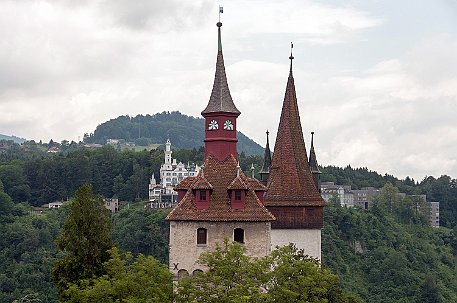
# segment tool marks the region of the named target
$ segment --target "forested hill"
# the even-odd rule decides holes
[[[153,115],[137,115],[136,117],[120,116],[98,125],[93,134],[83,136],[86,143],[94,143],[105,144],[107,139],[122,139],[144,147],[150,144],[163,144],[169,138],[174,148],[185,149],[199,148],[203,145],[204,135],[204,119],[185,115],[178,112],[164,112]],[[262,155],[264,150],[261,146],[238,131],[238,150],[248,155]]]
[[[11,136],[0,134],[0,141],[4,140],[9,141],[11,140],[15,142],[15,143],[19,143],[20,144],[26,141],[26,139],[20,138],[13,135]]]

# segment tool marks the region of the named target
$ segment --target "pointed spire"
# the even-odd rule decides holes
[[[309,162],[308,162],[312,173],[321,173],[318,166],[317,158],[315,152],[313,140],[314,136],[314,132],[311,132],[311,146],[310,151]]]
[[[313,139],[314,137],[314,133],[312,130],[311,135],[311,146],[310,151],[309,162],[308,162],[311,172],[312,173],[315,185],[319,192],[321,192],[320,185],[320,176],[321,172],[318,165],[317,158],[315,152]]]
[[[268,182],[268,190],[265,196],[265,205],[270,206],[323,206],[324,202],[316,188],[312,174],[308,163],[308,159],[301,124],[292,69],[292,62],[293,58],[292,52],[290,58],[291,62],[290,71],[287,83],[274,151]],[[291,43],[291,51],[293,46]]]
[[[270,172],[271,162],[271,153],[269,145],[269,132],[267,129],[266,133],[267,137],[265,151],[264,156],[264,160],[263,165],[260,172],[260,181],[266,185],[267,180],[268,182],[268,177]]]
[[[207,107],[203,110],[201,114],[203,115],[211,113],[222,112],[233,113],[239,115],[240,111],[236,107],[232,99],[229,89],[226,76],[225,69],[224,61],[222,51],[221,33],[221,29],[222,23],[218,21],[217,25],[218,29],[218,49],[216,67],[215,77],[211,95]]]

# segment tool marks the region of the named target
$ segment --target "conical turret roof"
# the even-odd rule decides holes
[[[218,30],[218,52],[217,57],[215,77],[210,99],[207,106],[201,113],[203,115],[211,113],[215,113],[222,112],[231,113],[239,115],[240,111],[236,107],[232,99],[228,85],[225,70],[225,68],[222,50],[221,35],[221,30],[222,22],[217,22]]]
[[[315,186],[308,162],[307,154],[302,131],[292,69],[292,61],[293,57],[291,53],[290,70],[278,129],[270,173],[267,186],[268,190],[265,196],[265,206],[323,206],[325,203]]]
[[[319,169],[317,159],[315,152],[313,140],[314,136],[314,132],[311,132],[311,144],[309,162],[309,166],[312,173],[316,173],[320,174],[321,172]]]
[[[269,145],[269,133],[267,129],[266,135],[267,133],[267,138],[264,156],[264,160],[263,165],[260,172],[266,174],[270,172],[271,162],[271,153]]]

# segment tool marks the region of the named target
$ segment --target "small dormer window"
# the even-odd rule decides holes
[[[231,194],[230,192],[231,198],[231,203],[232,209],[243,209],[245,206],[245,197],[246,193],[245,190],[231,190]]]
[[[243,200],[242,199],[242,195],[241,190],[235,190],[234,193],[235,197],[234,195],[234,200],[239,201]]]
[[[209,190],[201,189],[200,190],[196,190],[195,195],[196,205],[197,209],[207,209],[209,206],[209,201],[210,197],[209,194]]]
[[[201,190],[200,189],[199,194],[200,201],[206,201],[207,199],[206,191],[205,190]]]

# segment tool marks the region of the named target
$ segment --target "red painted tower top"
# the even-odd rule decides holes
[[[221,31],[222,22],[217,22],[218,32],[218,48],[215,77],[211,95],[207,106],[201,113],[205,120],[205,159],[210,155],[215,156],[218,160],[223,160],[232,154],[237,159],[237,147],[236,124],[236,120],[240,113],[233,102],[228,85],[226,76],[223,56],[222,52]]]

